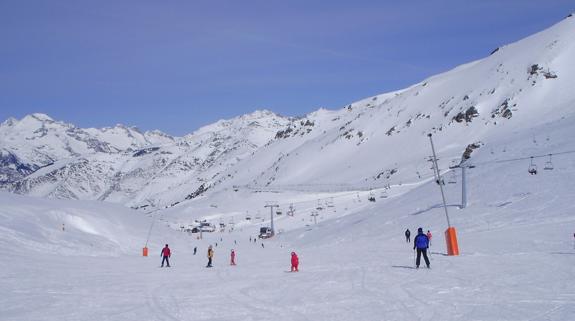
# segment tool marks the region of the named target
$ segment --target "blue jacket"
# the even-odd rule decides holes
[[[429,246],[429,240],[426,234],[421,233],[417,235],[414,240],[414,250],[417,246],[418,249],[427,249]]]

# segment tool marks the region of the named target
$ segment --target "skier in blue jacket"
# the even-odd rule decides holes
[[[416,250],[417,249],[416,268],[419,268],[421,255],[422,253],[424,258],[427,268],[430,268],[430,262],[427,255],[427,250],[429,247],[429,238],[423,232],[423,231],[422,227],[418,228],[418,233],[414,240],[414,250]]]

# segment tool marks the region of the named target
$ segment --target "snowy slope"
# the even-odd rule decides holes
[[[414,182],[424,173],[430,175],[427,164],[421,160],[429,156],[427,133],[433,133],[443,154],[442,167],[459,163],[467,147],[476,143],[484,149],[504,148],[496,143],[509,135],[533,136],[532,128],[552,123],[573,114],[575,98],[569,89],[574,80],[575,66],[569,61],[575,54],[574,18],[568,18],[549,29],[513,44],[503,47],[488,57],[433,77],[400,92],[379,96],[351,104],[347,108],[335,112],[319,111],[292,125],[283,132],[279,140],[260,150],[238,173],[248,169],[258,172],[258,176],[246,175],[236,185],[251,184],[262,186],[288,186],[306,184],[348,184],[369,187],[380,187],[389,183]]]
[[[2,192],[0,198],[2,205],[0,209],[0,245],[6,251],[13,249],[17,252],[39,252],[52,255],[85,256],[116,256],[130,252],[139,252],[145,243],[147,232],[152,221],[141,214],[121,206],[97,202],[48,200],[15,195],[10,193]]]
[[[162,217],[152,229],[149,258],[138,256],[150,221],[119,207],[99,202],[50,201],[3,194],[0,204],[1,254],[12,259],[0,262],[0,320],[351,320],[568,320],[574,312],[575,292],[571,284],[575,271],[572,267],[575,253],[572,193],[575,188],[575,164],[572,153],[554,157],[554,169],[534,175],[527,174],[525,161],[491,162],[486,160],[515,158],[534,144],[529,138],[516,143],[516,149],[496,151],[469,173],[469,206],[465,209],[449,208],[452,223],[458,231],[461,256],[447,257],[442,233],[446,226],[439,190],[433,181],[421,182],[415,186],[392,187],[387,198],[377,198],[376,202],[367,202],[368,192],[348,193],[242,192],[221,194],[209,199],[194,200],[195,207],[179,206],[153,214]],[[420,226],[432,231],[431,270],[414,270],[412,243],[406,243],[402,233],[407,227],[414,231]],[[269,225],[263,200],[274,200],[285,209],[286,202],[298,201],[294,216],[276,215],[276,228],[283,233],[266,241],[249,242],[261,225]],[[179,225],[202,217],[217,223],[223,216],[226,227],[223,233],[204,233],[201,241],[196,235],[178,232]],[[169,243],[173,251],[170,269],[159,269],[159,251],[162,243]],[[446,184],[448,204],[459,204],[460,184]],[[555,125],[549,135],[568,135],[574,118]],[[300,258],[300,273],[288,273],[290,251],[296,251]],[[215,249],[214,269],[205,269],[205,250],[210,243]],[[317,198],[332,199],[334,207],[316,210]],[[238,266],[229,266],[229,250],[236,249]],[[564,150],[575,148],[572,142],[565,140],[554,147]],[[316,226],[310,221],[313,210],[321,213]],[[265,221],[255,220],[258,207]],[[167,232],[163,223],[168,223],[177,228]],[[245,220],[245,209],[252,213],[252,220]],[[66,221],[66,232],[59,230],[62,221]]]
[[[402,91],[367,99],[337,111],[321,110],[302,119],[279,121],[276,139],[256,148],[245,141],[233,151],[248,158],[218,158],[192,169],[172,172],[178,177],[195,170],[209,189],[166,209],[149,213],[156,223],[152,227],[144,207],[137,212],[102,202],[47,200],[0,193],[0,253],[7,259],[0,262],[0,320],[469,320],[570,320],[575,312],[574,264],[575,254],[575,206],[572,201],[575,184],[575,157],[573,97],[567,88],[574,73],[568,59],[573,56],[574,18],[569,18],[546,31],[500,49],[491,56],[430,79]],[[188,137],[178,145],[135,151],[125,163],[122,153],[115,154],[119,160],[99,159],[100,164],[120,164],[126,173],[152,167],[161,154],[176,167],[185,165],[176,148],[191,148],[202,160],[232,141],[226,138],[238,128],[221,121]],[[451,224],[457,228],[461,256],[447,257],[443,232],[447,226],[438,186],[434,181],[427,158],[431,151],[427,132],[433,132],[442,171]],[[432,232],[431,269],[415,270],[412,243],[406,243],[402,232],[408,227],[414,233],[419,226]],[[469,143],[478,143],[467,162],[476,166],[467,171],[468,207],[461,208],[461,170],[447,171],[447,166],[460,160]],[[201,219],[226,226],[222,232],[189,234],[179,230]],[[272,213],[278,234],[273,239],[252,241],[261,226],[270,226],[269,202],[278,204],[280,213]],[[159,250],[167,242],[173,250],[170,269],[159,269]],[[160,174],[148,192],[151,197],[175,178]],[[300,273],[287,273],[292,250],[300,255]],[[150,258],[138,256],[150,226]],[[205,269],[207,245],[215,247],[214,268]],[[136,190],[141,184],[136,176],[118,180],[119,184],[131,182]],[[539,170],[535,176],[527,173],[531,155]],[[45,178],[50,169],[44,168],[31,175],[30,179]],[[230,249],[236,249],[238,266],[229,266]],[[73,166],[78,160],[59,160],[58,169]],[[219,166],[218,159],[236,159],[234,164]],[[179,187],[170,187],[166,195],[178,196]],[[100,178],[97,171],[78,182]],[[274,132],[265,124],[260,129],[268,135]],[[95,159],[86,157],[86,172]],[[496,72],[501,63],[506,71]],[[557,78],[544,76],[551,71]]]

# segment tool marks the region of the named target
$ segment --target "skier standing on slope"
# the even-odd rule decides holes
[[[193,254],[194,255],[196,255],[197,251],[197,247],[194,247]]]
[[[418,228],[418,234],[414,239],[414,245],[413,249],[417,250],[416,268],[419,268],[421,255],[422,253],[424,258],[427,268],[430,268],[430,263],[427,254],[427,250],[429,246],[429,240],[427,236],[423,232],[423,231],[422,227]]]
[[[207,256],[208,258],[208,263],[206,267],[212,267],[212,260],[214,252],[211,245],[208,248]]]
[[[163,257],[161,265],[161,267],[163,267],[165,262],[167,263],[167,267],[170,267],[169,260],[169,259],[171,256],[171,252],[168,246],[168,244],[166,244],[164,248],[163,248],[161,252],[161,256]]]
[[[291,252],[291,272],[296,272],[300,271],[298,269],[299,263],[299,259],[296,253],[295,252]]]
[[[232,248],[230,256],[230,265],[236,265],[235,261],[235,257],[236,255],[234,250]]]
[[[409,243],[410,241],[410,237],[411,233],[409,229],[408,228],[405,232],[406,242]]]
[[[430,231],[431,230],[428,230],[426,235],[428,238],[429,242],[429,246],[431,246],[432,234]]]

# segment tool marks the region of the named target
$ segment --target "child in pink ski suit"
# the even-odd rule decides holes
[[[292,252],[291,255],[291,271],[294,272],[298,272],[299,259],[296,253],[294,252]]]

